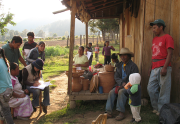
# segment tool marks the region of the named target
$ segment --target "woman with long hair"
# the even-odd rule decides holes
[[[37,59],[37,60],[33,62],[27,66],[22,70],[23,72],[22,71],[23,77],[23,84],[27,85],[26,86],[26,90],[27,88],[30,93],[33,93],[33,98],[32,103],[34,110],[35,112],[36,110],[36,109],[39,105],[39,97],[41,90],[39,89],[29,88],[32,86],[38,86],[40,85],[39,81],[40,77],[40,70],[43,70],[43,67],[44,63],[42,59]],[[50,105],[49,94],[49,87],[45,87],[44,92],[44,99],[42,103],[40,104],[44,107],[43,108],[44,113],[47,113],[47,106]]]

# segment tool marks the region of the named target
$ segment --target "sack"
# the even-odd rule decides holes
[[[3,93],[3,97],[5,102],[9,102],[9,101],[12,96],[12,90],[13,89],[7,88],[5,92]]]
[[[173,103],[169,104],[164,104],[161,109],[160,112],[159,119],[159,123],[162,124],[180,124],[180,104],[178,103]]]

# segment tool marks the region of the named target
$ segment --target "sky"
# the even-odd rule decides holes
[[[13,22],[14,20],[17,23],[27,19],[35,18],[37,19],[46,18],[50,18],[55,20],[63,20],[70,19],[70,11],[68,11],[61,13],[57,14],[53,14],[52,12],[64,9],[66,8],[63,4],[62,6],[61,0],[2,0],[3,2],[2,4],[4,5],[3,9],[4,13],[8,13],[9,12],[14,14]]]

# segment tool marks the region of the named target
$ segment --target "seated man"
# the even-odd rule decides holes
[[[125,106],[128,96],[127,90],[123,88],[129,81],[129,75],[133,73],[139,73],[137,65],[133,62],[132,63],[131,57],[132,57],[135,55],[131,52],[130,52],[128,48],[122,48],[119,55],[122,61],[116,65],[116,71],[114,76],[116,83],[114,87],[109,93],[106,105],[106,113],[108,114],[108,118],[111,118],[112,116],[112,112],[114,104],[114,101],[117,96],[117,101],[116,110],[120,112],[118,116],[115,118],[118,122],[119,121],[125,118],[125,114],[124,116],[125,110]]]

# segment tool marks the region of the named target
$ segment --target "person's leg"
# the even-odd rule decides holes
[[[114,101],[117,95],[115,93],[115,88],[114,88],[109,92],[108,97],[106,104],[106,112],[110,114],[111,114],[114,106]]]
[[[120,89],[118,92],[118,96],[117,101],[116,110],[120,112],[119,115],[115,118],[118,122],[119,121],[125,118],[125,114],[124,116],[125,110],[125,105],[127,101],[128,95],[127,90],[123,88],[124,89]]]
[[[97,62],[97,53],[95,53],[95,58]]]
[[[160,110],[164,104],[170,103],[170,99],[171,85],[171,76],[172,68],[170,67],[167,68],[167,72],[166,76],[160,76],[160,90],[158,102],[158,112],[160,112]]]
[[[107,63],[107,56],[105,56],[104,61],[104,65],[108,64]]]
[[[141,121],[140,112],[140,110],[141,106],[136,107],[132,106],[130,106],[133,117],[137,123],[138,122]]]
[[[99,53],[97,53],[97,61],[99,61]]]
[[[3,120],[0,122],[4,122],[3,121],[4,118],[6,122],[8,124],[14,124],[13,119],[11,115],[10,108],[8,102],[5,101],[2,94],[1,96],[0,94],[0,111],[1,115],[2,115],[0,119]]]
[[[127,90],[123,88],[124,89],[120,89],[118,92],[118,96],[117,101],[116,110],[121,112],[124,113],[125,111],[125,105],[127,101],[128,95]]]
[[[50,105],[50,101],[49,92],[49,87],[45,87],[44,92],[44,94],[43,105],[46,106]]]
[[[33,93],[33,97],[32,104],[33,107],[38,107],[39,105],[39,96],[41,91],[39,90],[41,89],[34,89],[29,87],[31,86],[26,86],[26,87],[30,93]]]
[[[159,82],[158,84],[159,80],[158,82],[159,79],[158,79],[160,72],[160,68],[156,68],[152,70],[151,73],[148,84],[147,88],[148,92],[148,93],[150,97],[151,104],[153,108],[153,110],[158,110],[158,104],[159,92],[158,88],[159,90]]]

